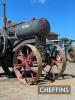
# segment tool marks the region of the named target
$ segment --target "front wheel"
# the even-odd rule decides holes
[[[42,73],[42,60],[41,56],[39,52],[36,48],[36,47],[33,46],[29,44],[21,46],[20,46],[16,51],[14,55],[13,64],[15,73],[20,82],[24,84],[28,83],[29,84],[36,84],[39,80],[40,77]]]
[[[55,44],[54,49],[50,57],[50,63],[49,61],[50,65],[49,63],[50,67],[49,73],[53,79],[56,79],[61,76],[64,72],[66,68],[66,58],[64,53],[61,47],[57,45],[56,46]]]

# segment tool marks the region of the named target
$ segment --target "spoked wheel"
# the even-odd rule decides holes
[[[55,79],[61,76],[65,70],[66,67],[66,58],[65,58],[65,55],[60,47],[56,45],[56,48],[53,53],[55,53],[55,57],[53,57],[53,55],[50,57],[50,70],[49,70],[49,73],[53,79]],[[56,50],[57,49],[57,50]],[[56,52],[56,53],[55,52]]]
[[[75,62],[75,47],[74,46],[70,46],[68,49],[67,54],[67,60],[71,62]]]
[[[20,82],[26,84],[26,83],[31,84],[36,84],[38,82],[42,72],[42,59],[40,54],[38,50],[33,46],[29,44],[21,46],[16,50],[16,51],[14,55],[13,63],[14,67],[14,70],[16,75]]]

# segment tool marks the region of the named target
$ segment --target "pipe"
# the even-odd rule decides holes
[[[2,7],[3,19],[3,28],[6,28],[6,7],[5,0],[3,0],[2,3]]]

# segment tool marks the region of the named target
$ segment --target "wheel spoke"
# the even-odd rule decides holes
[[[55,79],[55,74],[53,70],[53,67],[52,69],[53,79]]]

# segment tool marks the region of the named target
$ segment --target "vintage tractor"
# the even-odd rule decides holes
[[[60,41],[60,45],[61,43],[64,53],[65,51],[66,60],[70,62],[73,62],[74,64],[75,60],[75,46],[73,44],[75,41],[75,40],[70,39],[66,38],[61,38]]]
[[[0,62],[4,71],[5,71],[5,74],[9,76],[14,75],[15,72],[16,77],[23,83],[34,84],[38,83],[40,79],[40,77],[45,76],[49,74],[51,79],[55,79],[62,75],[66,67],[66,63],[65,56],[62,51],[62,50],[59,46],[50,44],[46,44],[46,38],[48,34],[50,31],[50,25],[46,18],[42,18],[40,19],[32,19],[32,20],[28,22],[24,22],[13,25],[10,25],[8,28],[4,22],[4,28],[1,30],[0,35]]]
[[[17,24],[13,26],[11,26],[6,29],[2,30],[2,32],[0,32],[0,60],[2,67],[6,74],[6,75],[10,75],[13,74],[13,70],[14,71],[17,77],[21,82],[26,83],[24,82],[31,83],[36,83],[40,80],[39,79],[43,73],[44,71],[46,75],[49,74],[52,76],[50,77],[54,79],[60,76],[64,71],[66,66],[66,62],[65,57],[63,53],[61,48],[56,45],[54,45],[46,44],[46,37],[50,30],[50,26],[48,21],[46,19],[42,18],[43,19],[36,20],[38,19],[32,20],[29,22],[25,22]],[[25,81],[24,79],[23,77],[25,77]],[[11,66],[12,70],[10,68]]]

